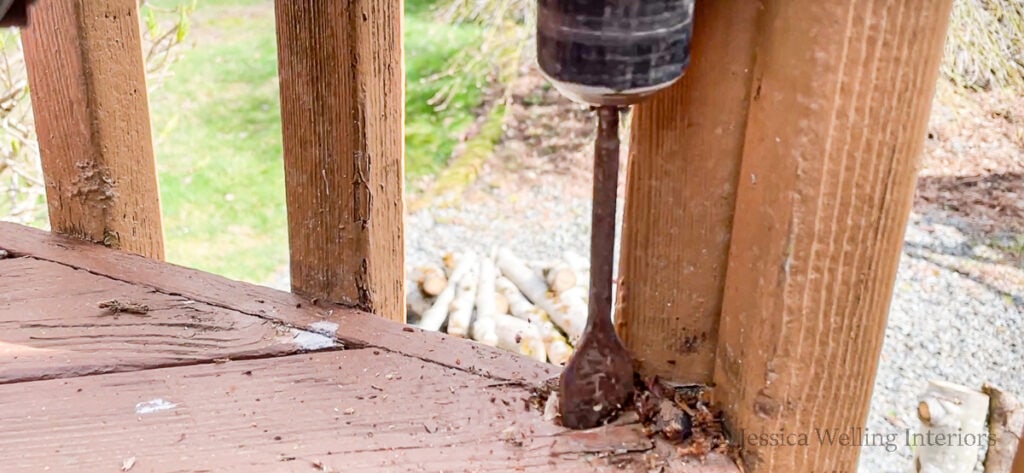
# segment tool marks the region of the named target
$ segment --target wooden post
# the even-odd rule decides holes
[[[403,222],[403,131],[404,84],[401,24],[404,3],[400,0],[276,0],[285,171],[291,257],[292,290],[299,295],[353,305],[393,320],[404,321]]]
[[[32,8],[30,27],[23,31],[23,40],[34,115],[46,185],[50,224],[53,231],[104,243],[108,246],[158,259],[164,257],[163,236],[139,25],[137,0],[41,0]]]
[[[620,334],[639,361],[643,374],[656,374],[677,381],[709,384],[713,373],[719,317],[734,204],[735,188],[740,164],[749,97],[754,41],[761,4],[743,0],[698,0],[694,11],[695,26],[691,65],[680,82],[647,103],[637,106],[634,113],[620,264],[621,283],[617,297],[617,325]]]
[[[747,126],[727,272],[715,375],[716,391],[735,439],[742,443],[746,472],[855,471],[874,379],[936,80],[952,0],[766,0],[761,32],[757,42],[754,89]],[[787,434],[793,441],[807,435],[807,446],[773,446],[754,436]],[[835,444],[824,436],[832,433]]]

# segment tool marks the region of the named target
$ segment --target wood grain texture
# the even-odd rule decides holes
[[[277,0],[276,7],[284,153],[293,292],[311,298],[318,298],[353,306],[396,321],[405,321],[403,213],[404,85],[401,26],[403,1],[345,0]]]
[[[147,287],[130,284],[59,264],[26,257],[0,260],[0,384],[30,380],[70,377],[112,372],[131,371],[166,366],[210,362],[214,360],[275,356],[300,352],[318,337],[310,333],[297,337],[299,332],[274,322],[206,304],[181,296],[164,294]],[[98,306],[109,300],[145,305],[150,310],[144,314],[122,313],[116,314]]]
[[[327,304],[315,305],[299,296],[137,256],[7,222],[0,222],[0,248],[16,256],[26,256],[54,262],[132,284],[144,286],[166,294],[186,297],[195,301],[282,323],[290,327],[323,332],[313,324],[326,321],[339,324],[335,337],[347,347],[373,347],[431,361],[442,365],[499,379],[535,384],[558,374],[558,368],[510,352],[434,332],[425,332],[346,307]]]
[[[757,41],[754,89],[747,126],[727,273],[715,377],[716,390],[734,434],[787,433],[810,435],[810,447],[777,447],[747,442],[743,457],[748,472],[815,471],[855,471],[859,452],[858,446],[828,446],[816,441],[816,429],[847,430],[865,424],[899,258],[951,6],[950,0],[862,1],[776,0],[765,2],[763,29]]]
[[[134,472],[205,471],[395,472],[400,471],[648,472],[652,444],[639,430],[628,426],[599,434],[567,431],[543,420],[539,411],[524,409],[528,390],[396,354],[364,349],[107,375],[0,386],[0,405],[17,407],[0,410],[0,446],[5,472],[115,471],[131,458]],[[672,464],[665,470],[683,473],[736,473],[736,468],[720,456],[711,456],[705,466],[694,460]]]
[[[41,0],[33,7],[30,27],[23,31],[23,40],[35,121],[46,186],[50,224],[53,230],[153,258],[164,259],[163,236],[139,26],[137,0]]]
[[[633,122],[624,219],[617,321],[619,332],[640,363],[641,373],[655,375],[682,382],[710,383],[713,374],[717,335],[733,211],[749,101],[754,46],[760,3],[737,0],[701,0],[696,3],[692,63],[685,76],[673,87],[636,107]]]

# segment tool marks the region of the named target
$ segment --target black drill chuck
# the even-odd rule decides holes
[[[537,55],[540,68],[561,92],[574,100],[595,105],[623,106],[638,102],[675,82],[684,72],[689,63],[694,0],[538,0],[537,23]]]

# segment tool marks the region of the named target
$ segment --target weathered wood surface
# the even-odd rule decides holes
[[[691,66],[681,80],[669,90],[636,107],[633,122],[624,220],[620,277],[616,321],[621,335],[640,363],[641,372],[683,382],[710,384],[712,379],[735,196],[749,102],[753,51],[761,4],[744,0],[697,1]]]
[[[864,427],[912,195],[952,1],[948,0],[864,1],[783,0],[764,2],[763,23],[757,40],[754,88],[748,120],[727,271],[715,377],[716,395],[723,404],[731,430],[748,434],[805,433],[814,438],[815,429],[848,429]],[[748,472],[855,471],[859,452],[858,446],[782,447],[747,442],[743,457]]]
[[[433,332],[425,332],[342,306],[322,304],[315,306],[299,296],[190,269],[143,258],[11,223],[0,222],[0,248],[19,256],[26,256],[59,263],[117,280],[149,287],[166,294],[178,295],[199,302],[282,323],[294,327],[324,333],[322,322],[338,323],[335,338],[349,347],[369,346],[431,360],[458,369],[486,374],[497,379],[513,379],[533,383],[557,375],[557,368],[530,360],[507,351],[489,347]]]
[[[589,432],[565,431],[526,403],[536,383],[556,373],[554,368],[510,353],[420,331],[350,309],[317,307],[291,294],[245,284],[13,224],[0,224],[0,248],[9,256],[0,262],[0,377],[0,436],[3,471],[229,471],[636,471],[737,473],[734,463],[720,455],[709,455],[706,463],[678,457],[674,446],[648,439],[635,419]],[[328,337],[305,333],[306,343],[296,339],[294,329],[280,330],[286,318],[291,326],[308,326],[346,341],[347,348],[296,355],[299,350],[330,347]],[[101,314],[96,303],[112,298],[149,307],[147,314]],[[59,373],[62,379],[38,379],[47,372]],[[328,317],[344,327],[331,328]]]
[[[284,153],[293,293],[346,304],[397,321],[405,321],[403,211],[404,87],[401,26],[402,4],[401,0],[277,0],[276,7]]]
[[[359,349],[268,359],[200,365],[0,386],[0,405],[17,407],[0,410],[0,448],[7,472],[66,471],[113,471],[130,461],[132,472],[187,471],[527,471],[546,472],[649,471],[649,463],[657,464],[651,443],[635,426],[619,428],[602,435],[565,431],[544,420],[538,411],[524,408],[530,391],[432,363],[374,349]],[[704,467],[694,460],[673,464],[668,472],[736,472],[726,459],[713,455]]]
[[[131,284],[56,263],[26,257],[0,260],[0,384],[29,380],[70,377],[205,362],[222,359],[276,356],[293,353],[309,348],[323,348],[335,344],[334,340],[321,335],[289,329],[281,324],[195,301],[187,297],[160,293],[148,287]],[[146,306],[147,313],[115,313],[98,305],[112,300]]]
[[[54,231],[102,243],[112,247],[158,259],[164,258],[162,226],[140,34],[137,0],[41,0],[31,9],[31,25],[22,34],[38,140],[46,185],[50,225]]]

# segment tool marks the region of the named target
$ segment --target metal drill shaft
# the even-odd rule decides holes
[[[576,351],[563,370],[559,380],[559,410],[563,426],[574,429],[592,428],[610,420],[624,408],[633,390],[634,369],[631,356],[618,337],[611,319],[613,268],[614,258],[619,145],[618,129],[619,107],[605,106],[597,109],[599,119],[598,134],[595,145],[592,224],[590,298],[588,324],[576,346]]]
[[[616,208],[620,145],[619,134],[619,108],[614,106],[597,107],[597,112],[599,120],[595,151],[593,181],[593,194],[589,312],[587,331],[597,324],[611,324],[612,290],[616,221]]]

